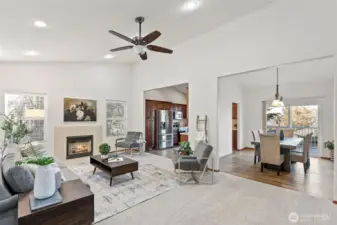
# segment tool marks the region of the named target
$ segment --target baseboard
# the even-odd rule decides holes
[[[220,170],[218,170],[212,169],[207,167],[207,171],[220,172]]]
[[[240,149],[240,151],[248,150],[253,151],[255,151],[255,148],[247,147],[243,147],[245,148]]]
[[[330,160],[331,162],[331,158],[329,157],[319,157],[322,159],[326,160]]]

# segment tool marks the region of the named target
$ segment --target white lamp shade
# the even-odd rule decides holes
[[[277,99],[275,99],[274,101],[273,99],[272,106],[275,107],[284,107],[284,102]]]
[[[134,47],[134,51],[138,54],[142,54],[143,55],[146,51],[147,50],[146,46],[140,45],[135,45]]]

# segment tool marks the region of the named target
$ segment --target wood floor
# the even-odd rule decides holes
[[[260,172],[260,164],[254,165],[253,161],[254,151],[247,150],[245,151],[235,152],[231,155],[221,158],[219,166],[220,171],[232,174],[241,177],[268,184],[306,193],[314,197],[332,200],[333,196],[333,164],[331,161],[317,158],[311,158],[311,165],[306,174],[304,172],[302,163],[296,163],[291,165],[291,173],[280,172],[282,173],[278,177],[276,171],[265,169],[263,173]],[[172,158],[173,150],[169,149],[170,150],[156,150],[150,151],[150,153],[168,158]]]
[[[306,175],[304,172],[302,163],[296,163],[291,165],[291,173],[281,172],[281,176],[277,176],[277,171],[265,169],[263,173],[260,172],[260,164],[254,165],[253,161],[254,151],[247,150],[245,151],[235,152],[231,155],[220,159],[220,171],[232,174],[241,177],[289,189],[304,192],[312,196],[332,200],[333,196],[333,163],[330,161],[317,158],[311,158],[311,164]]]

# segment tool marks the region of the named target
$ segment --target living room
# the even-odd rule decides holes
[[[0,27],[2,31],[0,39],[0,96],[0,112],[6,113],[6,95],[33,96],[43,100],[43,114],[39,114],[39,119],[44,121],[39,131],[43,138],[42,144],[47,154],[55,159],[62,174],[59,192],[64,202],[34,211],[30,207],[29,192],[33,191],[34,177],[30,174],[30,191],[16,191],[6,186],[6,191],[1,190],[0,206],[5,201],[6,210],[0,207],[0,224],[38,224],[45,217],[45,224],[177,224],[290,224],[294,221],[330,224],[336,224],[336,208],[331,201],[337,201],[337,186],[335,182],[331,188],[334,192],[331,200],[315,198],[304,193],[271,186],[219,171],[221,154],[232,150],[221,146],[221,134],[218,130],[219,119],[218,110],[219,88],[218,83],[219,77],[267,68],[310,59],[335,55],[335,9],[333,0],[298,0],[208,1],[113,1],[65,1],[51,2],[32,0],[23,2],[13,1],[6,3],[0,9]],[[133,139],[137,135],[141,136],[146,133],[144,95],[146,91],[188,83],[189,92],[188,105],[188,138],[192,150],[196,150],[199,137],[197,117],[207,116],[207,147],[212,147],[208,160],[200,172],[207,183],[214,174],[213,185],[194,184],[194,176],[190,185],[184,183],[186,174],[175,173],[175,164],[170,159],[141,151],[145,143],[143,138]],[[98,161],[108,150],[114,158],[125,157],[124,161],[105,167],[103,163],[91,161],[89,156],[67,160],[67,137],[92,135],[92,154]],[[142,43],[138,36],[144,37],[148,34],[158,39],[147,47],[139,46],[133,52],[131,43]],[[126,138],[135,144],[116,153],[116,142],[126,142],[120,138]],[[336,130],[337,115],[333,112],[333,130]],[[336,92],[337,79],[334,72],[334,92]],[[59,214],[65,209],[71,213],[63,215]],[[90,114],[83,113],[82,109],[89,109]],[[115,51],[124,45],[125,51]],[[172,54],[157,54],[154,50]],[[276,209],[275,202],[283,202]],[[337,166],[334,161],[335,181]],[[120,168],[127,163],[124,172]],[[153,29],[162,32],[162,37]],[[335,113],[337,104],[332,105]],[[139,22],[142,28],[139,36]],[[128,139],[128,132],[134,132]],[[164,46],[157,49],[154,45]],[[49,214],[49,209],[56,210]],[[332,100],[337,103],[336,97]]]

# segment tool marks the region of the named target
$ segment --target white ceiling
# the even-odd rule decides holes
[[[335,67],[333,58],[326,58],[328,59],[314,60],[316,61],[305,62],[287,65],[279,67],[279,85],[302,83],[321,82],[326,82],[334,79],[334,67]],[[276,86],[276,68],[272,68],[253,72],[244,73],[239,75],[235,75],[226,77],[222,77],[221,79],[227,79],[232,82],[245,89],[259,88],[261,87]]]
[[[23,0],[12,0],[8,1],[2,1],[0,9],[0,61],[59,61],[82,62],[109,61],[102,57],[109,53],[109,49],[129,44],[107,33],[110,28],[129,36],[135,36],[138,30],[138,26],[134,22],[135,16],[144,16],[148,19],[143,26],[144,34],[156,29],[162,32],[162,36],[155,44],[170,48],[174,48],[178,44],[216,27],[225,22],[235,19],[265,6],[275,0],[203,0],[202,6],[196,11],[188,14],[180,12],[180,7],[185,0]],[[116,57],[110,62],[133,63],[139,60],[132,50],[116,53]],[[50,26],[46,29],[38,29],[32,26],[33,20],[44,20]],[[23,51],[32,50],[38,51],[41,55],[34,57],[23,56]]]

